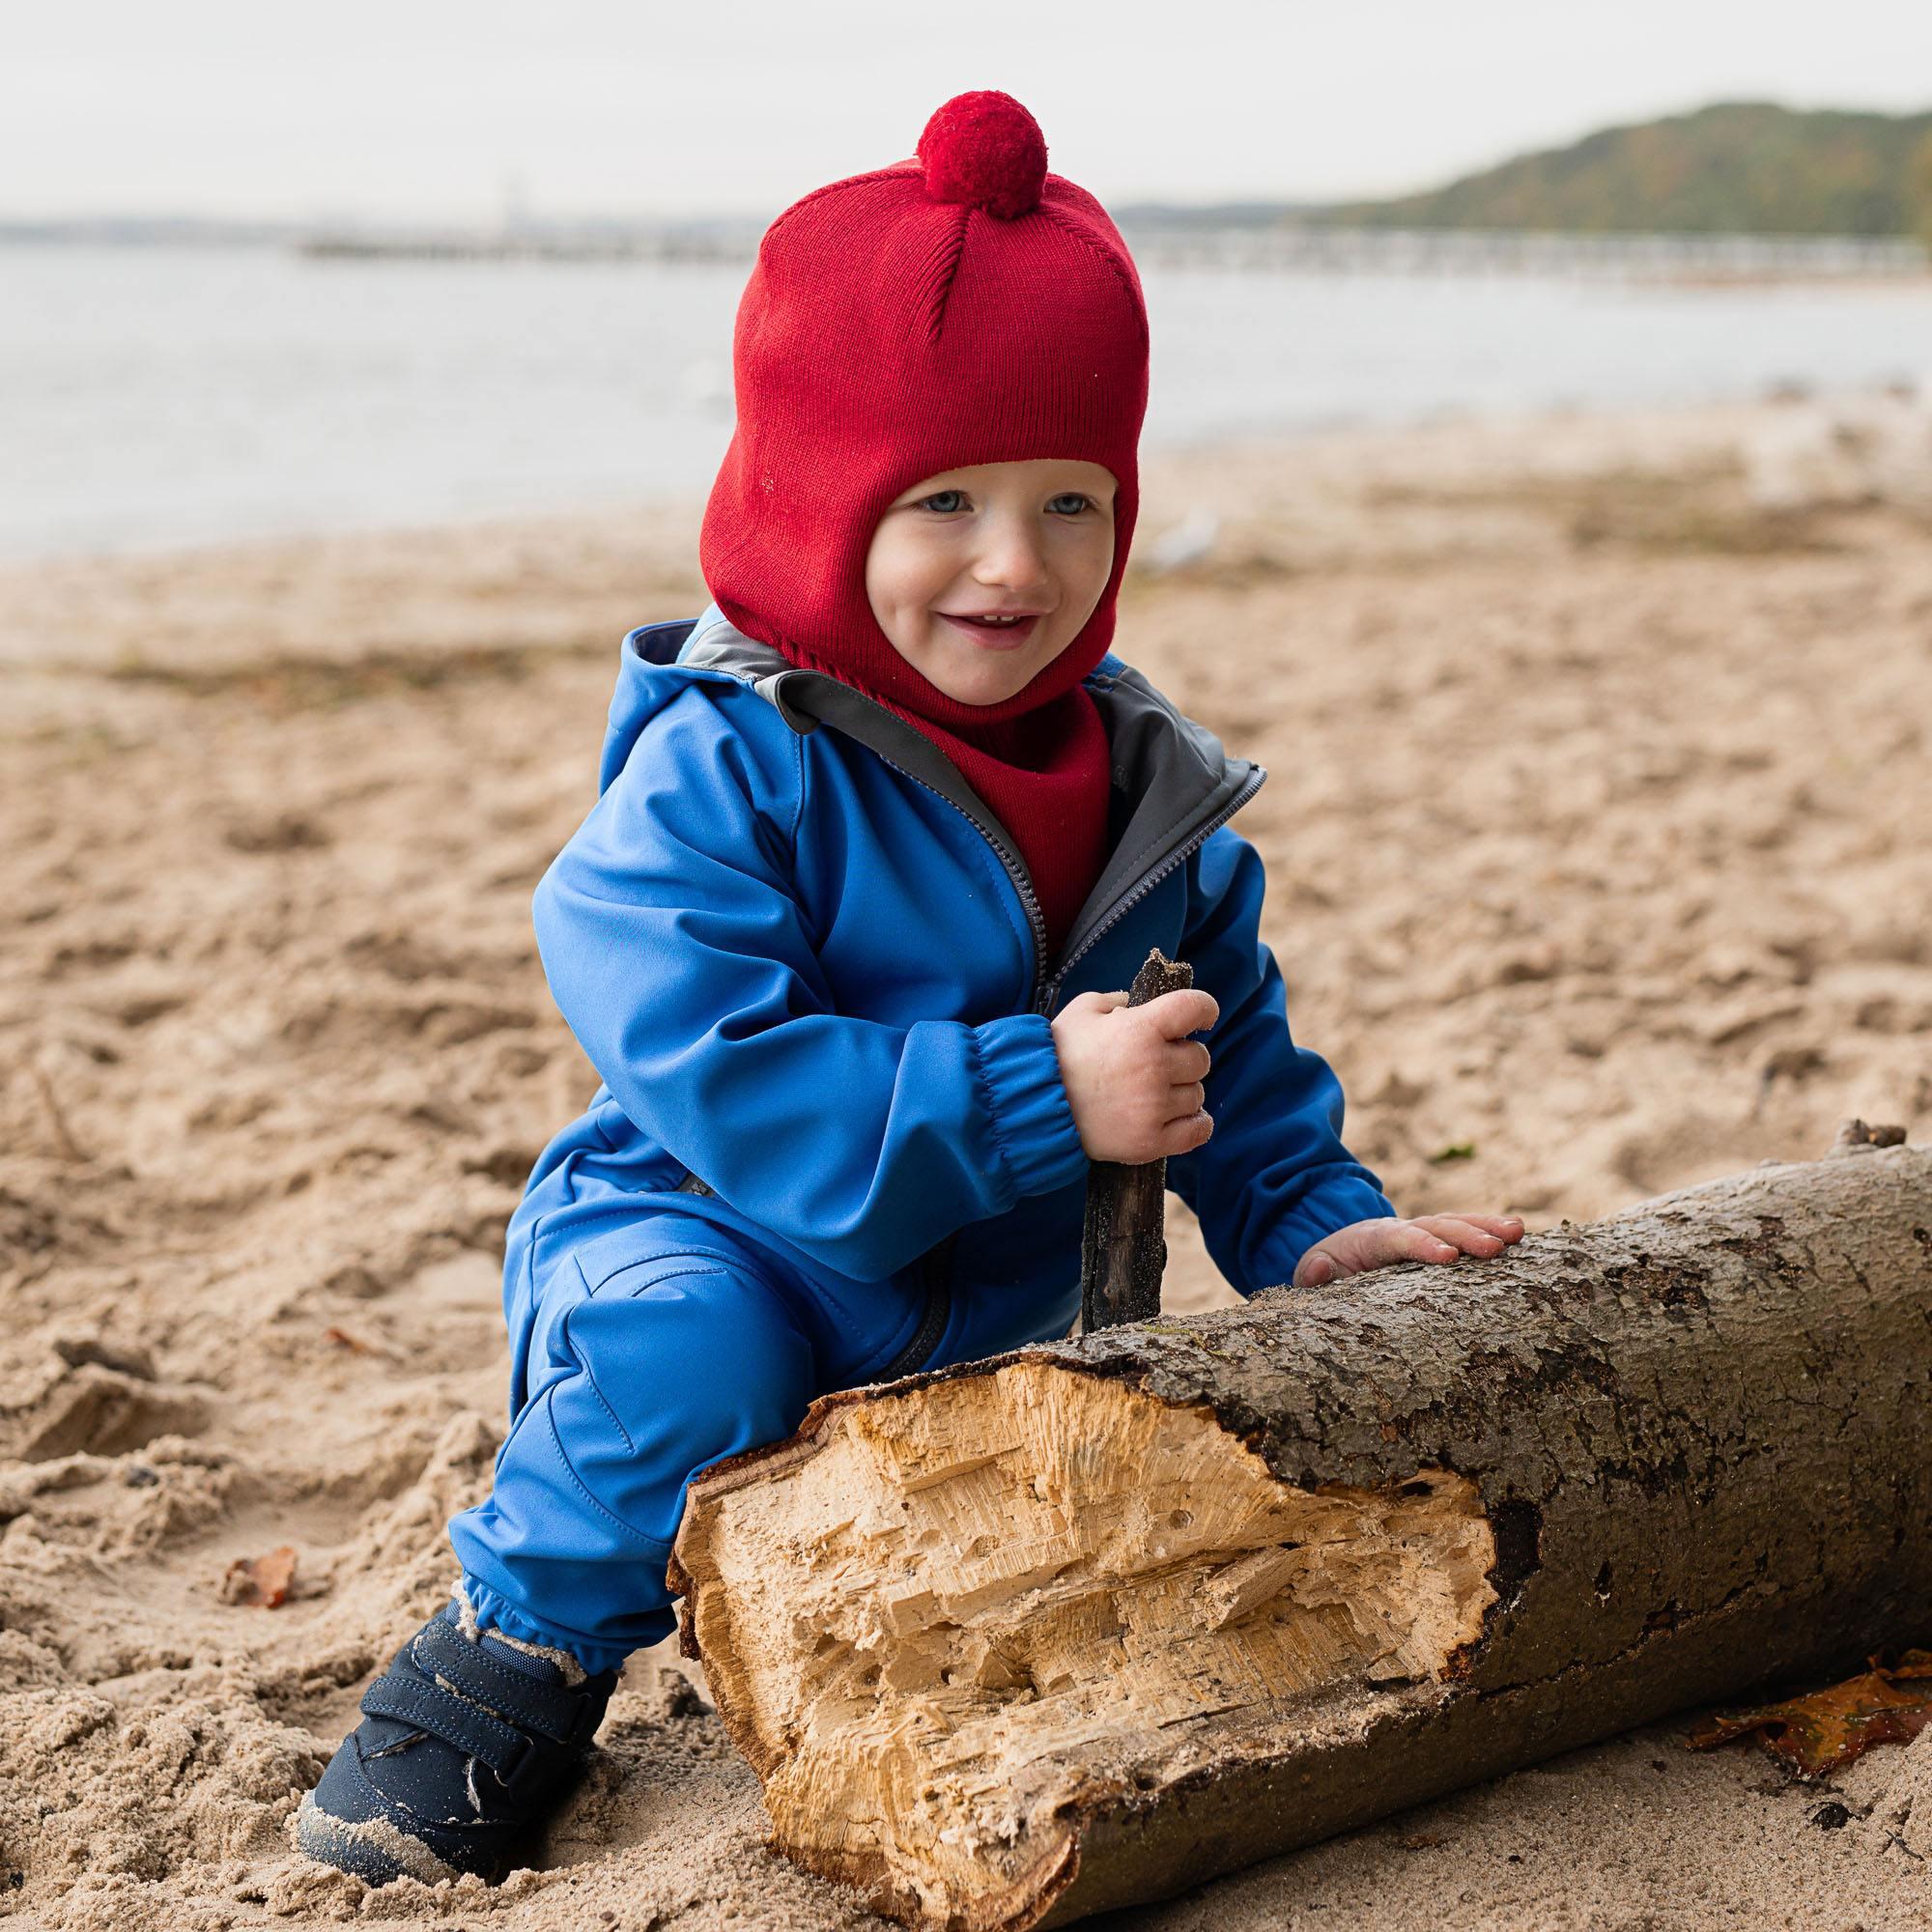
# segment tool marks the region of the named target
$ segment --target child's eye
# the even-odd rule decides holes
[[[1084,494],[1069,492],[1058,495],[1049,503],[1050,509],[1057,505],[1072,505],[1065,514],[1076,514],[1081,510],[1091,506],[1091,500]]]
[[[918,506],[933,509],[937,514],[951,514],[963,507],[964,493],[956,488],[935,493],[920,500]]]

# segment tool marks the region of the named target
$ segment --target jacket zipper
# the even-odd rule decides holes
[[[1043,912],[1032,888],[1023,861],[997,834],[955,800],[869,743],[867,748],[894,769],[956,810],[994,849],[1022,901],[1034,938],[1034,966],[1027,1010],[1047,1016],[1069,969],[1112,927],[1255,795],[1267,774],[1256,766],[1224,808],[1135,883],[1049,977],[1046,971],[1047,931]],[[919,1368],[938,1344],[951,1318],[952,1263],[956,1230],[923,1257],[923,1307],[915,1334],[878,1373],[888,1380]],[[700,1179],[696,1188],[711,1192]]]
[[[1255,767],[1227,805],[1122,896],[1050,977],[1045,972],[1046,931],[1044,918],[1021,862],[1009,847],[954,800],[881,753],[882,760],[953,808],[985,838],[1000,858],[1022,899],[1032,926],[1035,943],[1035,967],[1028,1011],[1048,1015],[1059,989],[1073,965],[1156,885],[1180,865],[1257,793],[1265,778],[1265,769]]]
[[[959,803],[862,736],[855,737],[881,760],[958,811],[993,848],[1022,899],[1034,939],[1034,968],[1027,1011],[1048,1015],[1052,1002],[1071,966],[1091,949],[1094,942],[1256,794],[1266,775],[1264,769],[1255,766],[1225,808],[1134,884],[1049,978],[1046,971],[1047,931],[1043,912],[1033,890],[1023,860],[996,832]],[[872,707],[893,716],[890,708],[868,698]]]
[[[1266,776],[1264,768],[1254,767],[1227,806],[1151,871],[1144,874],[1127,895],[1120,898],[1074,951],[1065,956],[1047,983],[1045,1005],[1036,1004],[1036,1011],[1050,1012],[1059,989],[1074,963],[1162,880],[1187,859],[1258,792]]]
[[[991,844],[1019,894],[1031,924],[1035,949],[1029,1011],[1040,1011],[1037,1002],[1043,982],[1047,934],[1043,912],[1032,889],[1021,860],[973,814],[942,791],[883,753],[874,752],[883,761],[958,811]]]
[[[1254,768],[1225,808],[1134,884],[1049,978],[1045,972],[1046,931],[1044,917],[1019,856],[962,805],[872,747],[885,763],[948,804],[979,831],[995,851],[1020,895],[1034,934],[1035,953],[1029,1011],[1047,1016],[1070,967],[1164,878],[1177,868],[1258,791],[1266,775],[1261,767]],[[951,1319],[952,1262],[956,1229],[923,1257],[924,1303],[915,1335],[877,1374],[878,1380],[890,1380],[918,1370],[937,1346]]]
[[[951,1316],[952,1258],[959,1232],[955,1229],[925,1254],[922,1265],[923,1301],[921,1318],[913,1337],[872,1377],[875,1381],[891,1380],[919,1369],[940,1342]]]

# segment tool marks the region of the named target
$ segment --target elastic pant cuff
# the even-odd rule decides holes
[[[478,1628],[509,1636],[524,1643],[560,1650],[575,1659],[590,1676],[618,1668],[637,1646],[598,1643],[576,1633],[560,1631],[531,1618],[486,1584],[465,1573],[458,1587],[471,1608]],[[661,1613],[665,1628],[643,1641],[655,1642],[674,1629],[675,1615],[668,1609]]]

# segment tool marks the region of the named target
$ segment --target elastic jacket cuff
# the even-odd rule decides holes
[[[1289,1284],[1303,1255],[1321,1240],[1358,1221],[1394,1216],[1398,1212],[1391,1202],[1369,1180],[1351,1175],[1330,1180],[1282,1223],[1276,1239],[1267,1252],[1271,1270],[1249,1293],[1270,1286]]]
[[[1050,1193],[1085,1178],[1087,1160],[1064,1085],[1048,1020],[1043,1014],[1007,1015],[973,1029],[974,1056],[995,1147],[1018,1198]]]

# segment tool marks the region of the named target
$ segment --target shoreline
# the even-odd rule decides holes
[[[434,578],[478,605],[493,631],[510,609],[518,635],[536,634],[546,598],[554,611],[609,610],[593,582],[628,572],[635,595],[708,599],[695,562],[704,491],[663,489],[602,504],[547,511],[250,534],[227,539],[0,555],[0,668],[84,665],[146,646],[125,620],[128,598],[156,598],[168,643],[218,658],[232,647],[226,629],[237,603],[286,580],[315,610],[276,628],[276,641],[302,639],[344,654],[361,647],[368,632],[322,634],[321,612],[366,624],[371,613],[355,595],[384,586],[407,598],[411,579]],[[1407,424],[1357,421],[1188,440],[1142,452],[1142,515],[1127,582],[1142,586],[1161,575],[1151,559],[1163,537],[1205,510],[1221,526],[1341,525],[1361,512],[1367,496],[1396,483],[1452,499],[1481,476],[1521,484],[1531,478],[1680,471],[1689,467],[1737,462],[1755,434],[1806,418],[1822,426],[1907,399],[1894,385],[1812,395],[1808,390],[1685,405],[1563,407],[1482,413],[1447,410]],[[1522,531],[1482,534],[1471,525],[1456,534],[1463,553],[1508,547]],[[1405,531],[1374,546],[1352,543],[1361,559],[1404,560]],[[173,624],[173,602],[206,596],[190,631]],[[1296,565],[1332,570],[1340,560],[1319,544]],[[91,630],[113,640],[90,646]],[[434,625],[416,643],[437,643]]]
[[[1219,432],[1205,430],[1141,443],[1142,476],[1211,461],[1230,451],[1293,460],[1308,452],[1347,451],[1355,445],[1412,445],[1424,453],[1446,437],[1467,438],[1507,448],[1544,428],[1589,432],[1627,442],[1649,435],[1665,447],[1740,436],[1768,414],[1813,409],[1856,412],[1878,400],[1911,400],[1921,387],[1932,392],[1932,372],[1899,371],[1895,377],[1835,386],[1795,377],[1770,380],[1739,393],[1617,401],[1577,399],[1510,407],[1445,404],[1399,419],[1345,414]],[[601,493],[551,508],[484,509],[455,517],[427,515],[357,524],[328,523],[177,542],[159,537],[43,550],[0,550],[0,577],[85,563],[109,564],[242,554],[262,549],[549,529],[701,509],[707,484]]]

